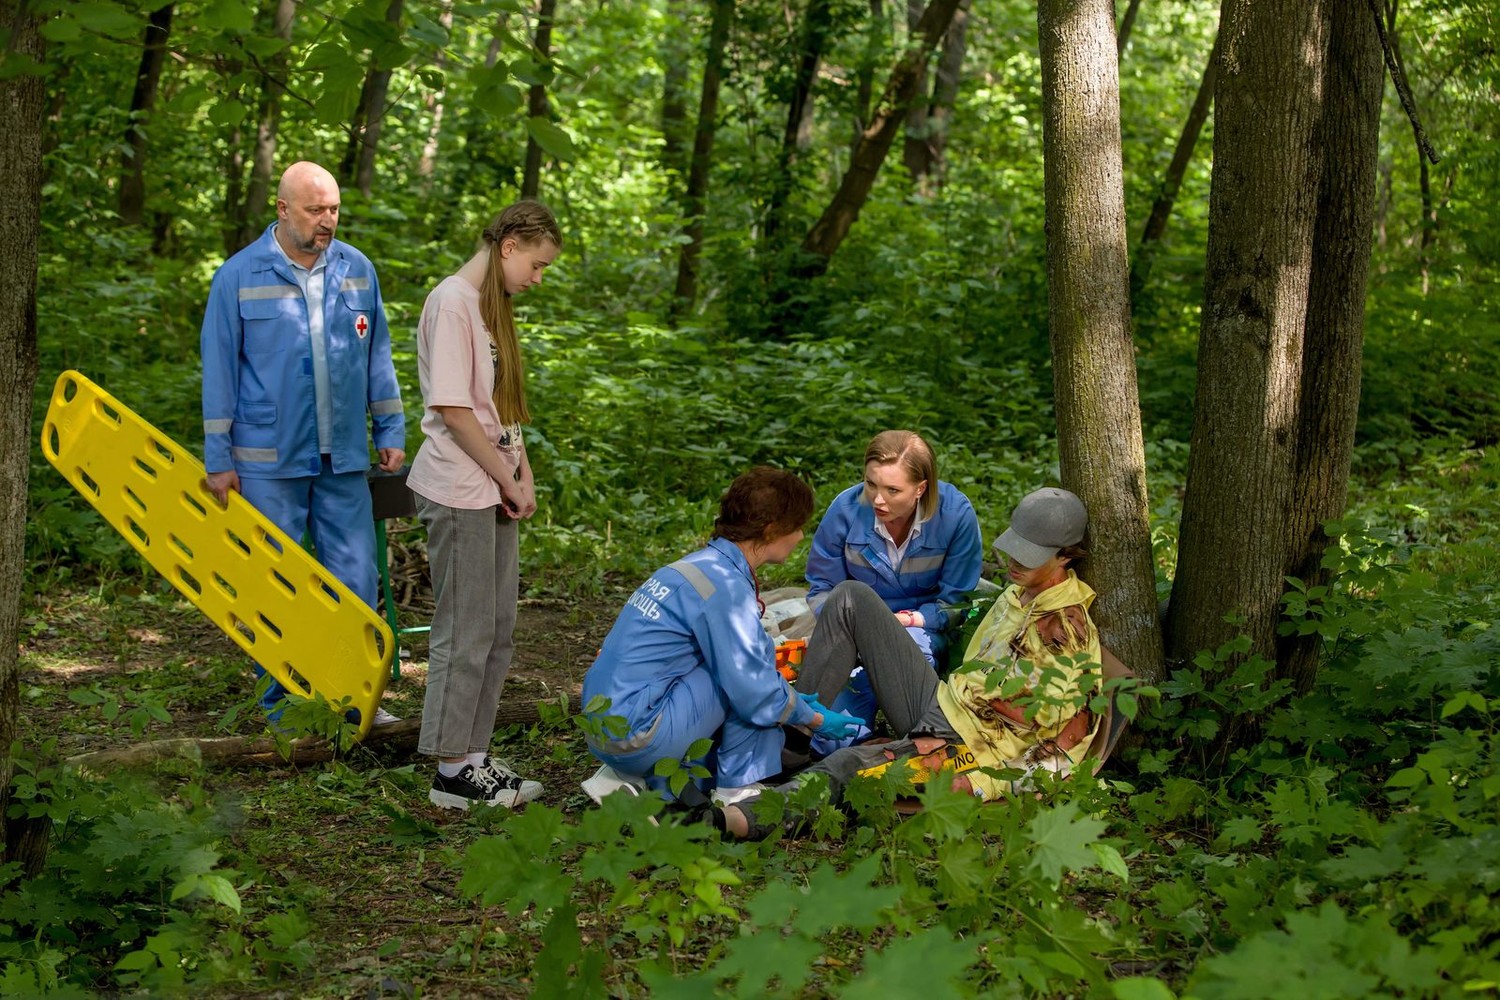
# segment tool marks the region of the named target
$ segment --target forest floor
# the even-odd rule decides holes
[[[462,852],[491,828],[497,817],[440,810],[426,799],[433,767],[413,749],[381,745],[355,748],[333,764],[158,765],[156,775],[166,783],[196,780],[209,791],[224,825],[223,855],[248,914],[299,913],[306,918],[308,943],[277,979],[227,988],[217,995],[290,997],[381,996],[526,996],[540,924],[510,921],[500,908],[479,906],[458,892]],[[150,589],[122,585],[60,590],[34,598],[21,623],[23,729],[27,746],[55,738],[59,758],[172,737],[256,736],[265,722],[246,700],[254,684],[249,659],[196,609],[153,580]],[[504,691],[504,703],[553,702],[578,693],[582,676],[619,609],[624,594],[580,603],[551,598],[522,598],[516,634],[516,657]],[[541,801],[571,813],[591,806],[578,785],[595,768],[567,714],[551,713],[548,720],[497,732],[496,747],[523,775],[545,784]],[[399,678],[391,682],[383,704],[398,717],[411,718],[422,712],[426,636],[413,636]],[[401,608],[407,625],[426,621],[431,607],[420,600]],[[226,729],[223,719],[237,703],[242,708]]]

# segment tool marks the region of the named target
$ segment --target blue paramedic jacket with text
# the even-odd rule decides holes
[[[255,242],[226,261],[213,278],[201,334],[205,466],[209,473],[235,471],[242,476],[272,479],[316,475],[321,471],[311,340],[304,296],[283,254],[274,243],[274,224]],[[332,423],[330,458],[333,473],[365,472],[370,466],[367,414],[372,418],[375,449],[404,447],[404,415],[392,359],[390,337],[374,267],[363,253],[335,238],[325,252],[323,309]]]
[[[775,645],[762,626],[751,569],[735,543],[716,538],[705,547],[660,570],[636,590],[605,639],[600,654],[585,676],[582,695],[584,705],[600,694],[611,700],[605,715],[624,717],[630,729],[611,749],[619,753],[650,745],[666,693],[688,673],[707,670],[724,700],[727,713],[754,727],[767,728],[783,723],[809,725],[815,714],[775,670]]]

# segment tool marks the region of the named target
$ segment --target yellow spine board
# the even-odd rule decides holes
[[[221,507],[206,488],[204,467],[196,458],[77,371],[65,371],[57,380],[42,432],[41,449],[48,460],[147,561],[246,652],[290,690],[307,698],[316,691],[335,704],[347,695],[361,716],[360,737],[367,733],[389,675],[393,638],[386,621],[237,493],[230,493],[228,507]]]

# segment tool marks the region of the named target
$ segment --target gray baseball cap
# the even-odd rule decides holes
[[[1047,487],[1033,492],[1024,497],[1013,511],[1009,527],[993,544],[994,549],[1029,568],[1040,566],[1056,555],[1060,548],[1082,543],[1087,525],[1087,512],[1082,502],[1075,494],[1059,488]]]

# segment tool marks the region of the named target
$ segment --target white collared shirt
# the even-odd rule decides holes
[[[324,323],[323,303],[325,287],[326,253],[320,253],[310,269],[291,260],[277,239],[273,229],[273,241],[290,267],[293,275],[303,292],[308,319],[308,331],[310,336],[319,447],[321,454],[329,454],[331,450],[333,416],[329,402],[330,394],[329,371]]]
[[[898,569],[910,544],[920,535],[926,519],[923,515],[919,500],[913,523],[903,543],[897,545],[888,530],[882,522],[876,519],[874,525],[875,531],[885,542],[888,559],[893,569]]]

